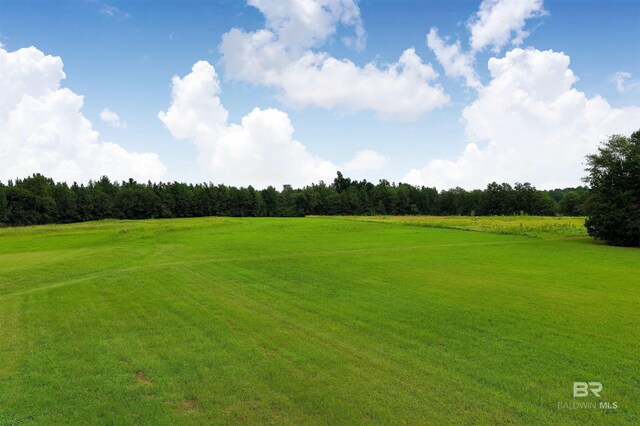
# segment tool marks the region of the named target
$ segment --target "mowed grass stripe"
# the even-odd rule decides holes
[[[554,241],[427,228],[317,219],[225,220],[225,227],[210,219],[142,222],[107,222],[85,230],[103,234],[104,256],[93,252],[99,271],[80,285],[62,285],[42,291],[30,291],[48,280],[37,267],[20,290],[0,299],[0,359],[4,368],[0,368],[0,421],[47,424],[210,423],[486,423],[630,423],[638,419],[638,324],[637,252],[574,241]],[[620,402],[620,410],[557,411],[557,401],[570,401],[573,380],[602,380],[608,400]],[[50,250],[55,241],[47,231],[19,236],[35,242],[11,241],[17,251],[26,246]],[[87,271],[66,267],[69,275],[78,280]],[[87,250],[96,250],[95,236],[87,235]],[[111,255],[115,245],[123,252],[122,261]],[[56,252],[66,252],[65,239]],[[76,240],[69,251],[83,247]]]
[[[99,270],[95,263],[104,261],[108,255],[112,261],[121,261],[125,264],[130,264],[137,258],[131,254],[139,254],[136,248],[120,247],[113,248],[108,254],[105,250],[92,250],[72,249],[61,254],[51,251],[41,252],[29,252],[25,257],[29,260],[16,262],[15,258],[20,258],[24,254],[0,255],[0,260],[7,265],[4,276],[0,281],[0,298],[79,283],[92,279],[99,279],[114,274],[128,273],[135,270],[149,268],[156,269],[166,267],[181,267],[219,262],[262,260],[288,260],[288,259],[377,254],[393,251],[409,251],[422,250],[426,247],[422,245],[368,248],[361,248],[289,253],[285,254],[265,255],[260,254],[249,256],[215,258],[200,254],[188,257],[193,260],[174,261],[168,260],[160,262],[158,258],[161,253],[153,253],[153,263],[142,260],[132,266]],[[529,240],[520,238],[512,240],[458,242],[447,244],[429,244],[431,249],[444,249],[458,246],[465,247],[472,245],[493,245],[532,244]],[[44,285],[33,287],[32,281],[23,282],[30,277],[24,273],[27,269],[33,274],[33,263],[38,264]],[[175,245],[165,251],[164,257],[170,258],[176,250],[182,250],[185,246]],[[83,267],[70,272],[68,267],[70,262],[80,263]],[[71,272],[75,273],[77,278],[56,281],[59,277],[67,275]],[[11,291],[19,285],[29,288],[23,291]],[[95,256],[99,253],[100,257]]]

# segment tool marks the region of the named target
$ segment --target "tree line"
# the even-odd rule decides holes
[[[286,184],[280,191],[273,187],[257,190],[250,186],[239,188],[220,184],[152,183],[139,183],[133,180],[114,182],[105,176],[86,185],[74,183],[70,186],[39,174],[0,184],[0,224],[15,226],[55,223],[69,223],[105,219],[137,219],[218,216],[251,217],[287,217],[311,215],[515,215],[523,214],[538,215],[583,215],[587,212],[589,200],[587,187],[582,187],[542,191],[527,183],[491,183],[483,190],[468,191],[461,188],[438,191],[434,188],[380,180],[377,184],[363,180],[352,180],[339,173],[331,184],[321,182],[297,190]]]

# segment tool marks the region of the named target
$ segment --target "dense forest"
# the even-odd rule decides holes
[[[59,183],[39,174],[0,185],[0,223],[11,226],[56,223],[68,223],[112,218],[119,219],[138,219],[211,216],[234,216],[238,217],[259,216],[350,215],[512,215],[524,214],[539,215],[584,215],[588,202],[588,189],[584,187],[542,191],[527,183],[515,185],[492,183],[483,190],[469,191],[459,188],[437,192],[436,188],[414,186],[402,183],[395,184],[382,179],[376,184],[367,181],[350,180],[339,173],[330,185],[322,182],[296,190],[286,184],[280,191],[273,187],[257,190],[252,187],[240,188],[225,185],[172,183],[140,183],[133,181],[113,182],[106,176],[85,185]]]

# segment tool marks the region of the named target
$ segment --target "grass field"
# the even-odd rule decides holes
[[[215,218],[142,221],[111,221],[0,230],[0,424],[278,424],[640,424],[640,250],[604,246],[587,238],[575,218],[560,226],[553,218],[469,218],[467,225],[452,218],[320,218],[246,219]],[[602,382],[601,397],[572,398],[574,381]],[[558,403],[617,403],[618,408],[558,409]],[[488,232],[468,232],[444,228],[462,228]]]

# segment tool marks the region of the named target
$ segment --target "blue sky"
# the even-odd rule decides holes
[[[254,7],[242,1],[4,1],[0,2],[0,39],[7,56],[31,45],[44,55],[59,57],[66,77],[59,83],[84,99],[83,107],[57,106],[56,126],[86,118],[99,135],[85,136],[54,126],[34,110],[22,112],[30,117],[17,124],[5,117],[0,148],[0,180],[39,171],[63,180],[88,180],[103,172],[121,178],[128,174],[139,179],[222,182],[239,185],[307,184],[320,178],[330,180],[335,169],[347,170],[347,175],[376,181],[381,178],[437,187],[483,187],[490,181],[530,181],[539,188],[580,184],[582,158],[606,135],[640,129],[640,1],[601,1],[451,1],[317,0],[332,12],[326,28],[318,27],[323,17],[283,30],[296,17],[293,10],[306,0],[255,0]],[[416,57],[438,75],[417,77],[367,77],[353,70],[325,76],[317,63],[304,69],[310,74],[296,82],[305,52],[351,62],[359,71],[372,61],[381,72],[412,47]],[[468,58],[479,83],[471,85],[452,67],[449,73],[426,38],[432,26],[445,47],[459,41],[458,58]],[[14,97],[41,96],[26,76],[43,69],[35,55],[28,61],[34,69],[11,72],[12,60],[2,63],[7,86],[28,87]],[[266,48],[284,49],[287,57],[272,79],[267,61],[256,73],[248,61],[263,54]],[[237,48],[260,31],[268,31],[274,38],[244,58]],[[94,138],[90,157],[111,156],[86,167],[77,141],[68,146],[62,136],[80,141]],[[56,141],[24,148],[25,124]],[[497,44],[491,38],[472,49],[471,34],[496,34],[507,28],[508,38]],[[245,38],[222,52],[222,37],[234,28]],[[185,80],[180,89],[191,98],[178,101],[173,75]],[[114,112],[125,125],[100,119],[105,107]],[[227,113],[199,109],[210,102],[220,102]],[[488,59],[496,58],[500,75],[489,73]],[[120,146],[117,155],[102,144],[107,141]],[[313,41],[297,47],[298,40],[314,33]],[[425,88],[425,93],[414,98],[410,86]],[[211,67],[200,67],[197,73],[191,66],[205,60]],[[179,126],[195,114],[190,130]],[[232,126],[249,117],[242,129]],[[188,88],[199,83],[198,96]],[[151,156],[131,157],[134,152]],[[518,41],[518,31],[527,32]],[[296,130],[289,136],[287,125]],[[279,114],[265,114],[275,108]],[[553,93],[542,95],[551,86]]]

